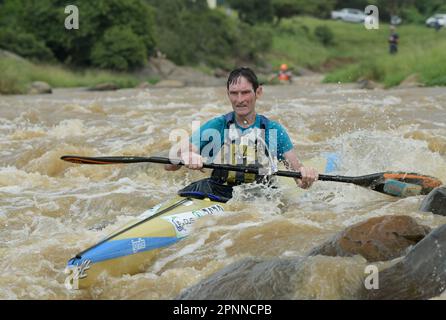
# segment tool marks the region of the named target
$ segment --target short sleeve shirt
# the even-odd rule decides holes
[[[210,120],[201,126],[200,129],[194,132],[190,140],[193,145],[202,153],[203,150],[208,144],[213,143],[213,139],[216,137],[221,139],[217,143],[220,147],[224,144],[226,124],[225,117],[224,115]],[[268,133],[266,135],[265,141],[268,147],[269,153],[274,155],[280,161],[284,160],[284,154],[294,148],[286,129],[282,125],[275,121],[269,120],[267,129]],[[235,123],[237,129],[241,131],[242,134],[253,128],[261,128],[261,120],[258,114],[256,116],[256,120],[254,124],[248,128],[244,128]]]

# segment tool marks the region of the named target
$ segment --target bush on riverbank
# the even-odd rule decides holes
[[[249,62],[254,63],[259,62],[259,54],[269,50],[272,39],[269,30],[262,25],[251,26],[235,17],[227,14],[222,10],[210,10],[205,0],[146,0],[150,5],[154,7],[157,13],[155,35],[158,49],[177,65],[205,65],[227,69],[232,69],[236,64]]]
[[[4,57],[0,56],[0,68],[2,71],[0,78],[0,94],[22,94],[27,92],[29,84],[35,81],[44,81],[54,87],[89,87],[97,84],[106,82],[115,84],[119,87],[123,88],[136,86],[139,82],[135,77],[130,75],[103,71],[92,70],[75,72],[67,70],[62,67],[51,65],[34,64],[24,60],[19,60],[15,58]]]

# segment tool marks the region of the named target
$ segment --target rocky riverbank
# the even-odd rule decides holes
[[[231,299],[307,299],[312,297],[296,296],[297,293],[306,282],[296,280],[302,278],[302,273],[311,278],[311,270],[307,270],[307,265],[318,256],[351,257],[359,256],[365,259],[377,272],[373,281],[366,285],[367,277],[354,279],[349,284],[352,299],[428,299],[440,296],[446,289],[446,224],[432,230],[427,226],[418,223],[413,218],[403,215],[387,215],[366,220],[348,227],[312,250],[305,257],[275,258],[271,259],[245,258],[226,267],[182,292],[177,299]],[[437,212],[429,209],[443,205],[446,198],[445,187],[441,187],[432,191],[425,199],[420,210]],[[276,274],[267,278],[266,274]]]

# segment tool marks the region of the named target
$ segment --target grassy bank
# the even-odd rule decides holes
[[[387,40],[389,33],[389,25],[381,24],[379,30],[366,30],[362,24],[345,23],[340,21],[322,20],[306,17],[298,17],[285,20],[274,31],[273,47],[270,53],[266,55],[266,59],[274,66],[278,66],[282,63],[287,63],[295,67],[301,66],[328,73],[324,82],[353,82],[363,77],[383,83],[387,87],[398,85],[403,80],[413,73],[418,74],[419,81],[426,85],[446,85],[446,61],[443,57],[446,50],[446,30],[435,31],[422,25],[402,25],[396,29],[400,36],[399,53],[394,56],[389,55]],[[333,34],[333,44],[325,47],[314,34],[315,27],[322,25],[327,26]]]
[[[261,58],[276,69],[284,62],[296,69],[303,67],[326,73],[325,82],[353,82],[362,77],[379,82],[388,87],[396,86],[410,75],[417,74],[417,80],[427,86],[446,85],[446,59],[443,58],[446,51],[446,28],[437,32],[422,25],[401,25],[397,31],[400,36],[399,53],[393,56],[389,55],[387,40],[389,33],[389,25],[381,24],[379,30],[367,30],[363,25],[330,20],[323,20],[302,16],[282,20],[279,26],[265,25],[272,33],[273,37],[270,50],[261,54]],[[34,81],[45,81],[53,87],[89,87],[101,83],[113,83],[122,88],[133,87],[145,79],[140,79],[130,74],[94,70],[74,71],[61,66],[35,64],[27,61],[0,55],[0,93],[7,94],[25,93],[30,83]],[[315,34],[315,29],[320,26],[327,26],[333,36],[332,44],[324,46]],[[201,64],[196,69],[212,75],[213,69]]]
[[[72,71],[60,66],[37,64],[32,63],[25,60],[21,60],[14,58],[0,56],[0,70],[2,70],[0,77],[0,94],[15,94],[26,93],[30,84],[34,81],[45,81],[53,87],[89,87],[101,83],[112,83],[122,88],[130,87],[134,87],[140,82],[137,78],[127,74],[122,74],[110,72],[93,70],[79,71]]]

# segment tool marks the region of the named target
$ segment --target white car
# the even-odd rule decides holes
[[[365,21],[366,16],[363,11],[357,9],[345,8],[340,10],[331,12],[331,18],[333,19],[346,21],[351,22],[356,22],[361,23]]]
[[[439,25],[443,27],[446,25],[446,14],[436,14],[433,16],[428,18],[425,23],[426,23],[426,26],[431,27],[435,27],[435,24],[437,20],[439,24]]]

